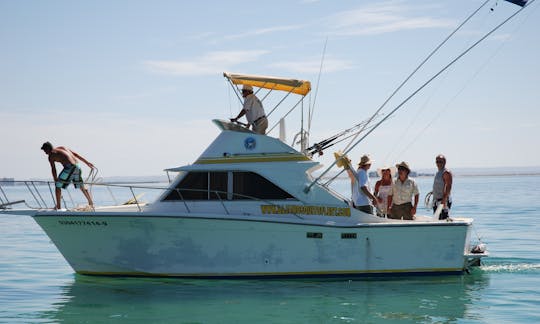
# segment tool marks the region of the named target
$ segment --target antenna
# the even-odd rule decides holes
[[[318,92],[318,90],[320,82],[320,78],[322,73],[322,69],[326,51],[328,41],[328,37],[327,35],[323,49],[320,66],[319,68],[319,72],[317,80],[317,85],[315,89],[314,100],[313,98],[313,103],[309,111],[308,126],[308,133],[310,132],[312,119]]]

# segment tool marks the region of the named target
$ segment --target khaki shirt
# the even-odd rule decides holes
[[[392,195],[392,203],[398,205],[407,203],[411,203],[414,196],[419,194],[418,186],[414,180],[408,177],[403,183],[399,178],[393,182],[392,189],[388,195]]]

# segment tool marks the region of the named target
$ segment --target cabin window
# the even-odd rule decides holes
[[[209,172],[209,200],[227,200],[228,176],[228,172]]]
[[[294,198],[291,195],[261,176],[252,172],[233,172],[233,199],[251,199],[251,197],[259,199],[273,200],[277,200]]]
[[[211,172],[189,172],[184,177],[177,185],[175,189],[170,191],[164,199],[165,201],[172,200],[227,200],[258,199],[271,200],[294,199],[294,197],[263,177],[252,172],[225,172],[213,171]]]

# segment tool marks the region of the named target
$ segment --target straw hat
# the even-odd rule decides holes
[[[360,167],[370,164],[372,164],[373,160],[372,161],[369,155],[363,155],[360,160],[360,161],[358,165]]]
[[[250,85],[243,85],[242,90],[243,91],[251,91],[251,92],[253,91],[253,87]]]
[[[390,170],[391,176],[393,179],[397,171],[396,167],[392,166],[391,166],[386,165],[382,167],[377,169],[377,173],[379,177],[382,177],[382,171],[385,170]]]
[[[400,169],[398,168],[402,167],[408,170],[409,173],[411,170],[407,162],[403,161],[401,163],[397,164],[396,163],[396,168]]]

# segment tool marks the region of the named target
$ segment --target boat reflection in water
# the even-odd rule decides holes
[[[183,279],[179,280],[150,278],[144,279],[124,278],[97,278],[85,276],[76,276],[75,280],[63,288],[55,309],[39,314],[38,318],[50,319],[56,322],[99,322],[117,319],[151,322],[166,322],[189,321],[209,323],[248,322],[260,321],[266,315],[271,322],[292,322],[297,319],[327,322],[336,319],[349,319],[353,321],[368,322],[384,320],[432,321],[445,322],[478,317],[478,299],[489,284],[489,274],[474,270],[472,275],[462,276],[424,277],[377,280],[351,281],[314,281],[296,280],[284,282],[277,280],[273,281],[247,280],[238,281],[222,280],[216,281]]]

